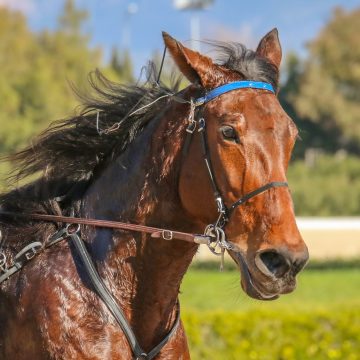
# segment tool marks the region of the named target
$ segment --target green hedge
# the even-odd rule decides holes
[[[270,312],[266,311],[230,312],[223,311],[209,312],[185,312],[182,317],[186,329],[192,357],[193,360],[223,360],[239,359],[248,360],[321,360],[335,359],[348,360],[360,360],[360,309],[339,309],[335,311],[326,311],[307,313]]]
[[[328,156],[322,155],[317,157],[315,163],[311,166],[307,166],[304,161],[296,161],[291,164],[288,170],[288,180],[292,193],[295,206],[295,211],[297,215],[315,216],[360,216],[360,162],[359,158],[352,156],[353,157]]]

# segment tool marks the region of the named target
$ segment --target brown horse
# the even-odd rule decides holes
[[[307,249],[296,226],[291,196],[286,184],[286,171],[297,134],[296,126],[284,112],[274,92],[248,86],[223,93],[195,109],[193,101],[226,84],[247,80],[264,83],[277,92],[281,51],[277,30],[273,29],[261,40],[255,52],[237,44],[218,44],[224,56],[221,62],[215,63],[209,58],[187,48],[165,33],[164,41],[176,64],[192,85],[176,94],[163,85],[121,86],[110,82],[99,74],[90,78],[97,95],[86,100],[85,108],[79,116],[57,123],[44,132],[32,146],[9,158],[18,164],[17,179],[43,171],[38,180],[2,195],[0,199],[2,211],[73,216],[135,223],[200,234],[220,216],[226,235],[229,254],[240,267],[242,288],[250,297],[266,300],[293,291],[296,284],[295,276],[302,269],[308,258]],[[107,307],[94,290],[89,274],[73,244],[66,239],[44,250],[0,285],[0,359],[131,359],[134,355],[127,339]],[[154,239],[146,234],[82,225],[80,233],[100,277],[125,315],[142,348],[147,352],[160,342],[173,329],[171,335],[156,359],[190,359],[187,343],[182,324],[174,328],[178,310],[178,295],[181,281],[198,248],[197,244],[176,240]],[[30,243],[36,241],[44,244],[64,225],[59,222],[49,222],[13,217],[2,214],[1,219],[2,240],[0,244],[3,272],[14,260],[14,255]],[[199,122],[206,120],[206,139],[195,129],[191,142],[185,144],[190,122]],[[214,184],[224,203],[217,207],[213,198]],[[242,197],[243,205],[233,207],[226,217],[221,207],[228,209]],[[211,163],[204,163],[204,140]],[[260,187],[260,192],[246,197]]]

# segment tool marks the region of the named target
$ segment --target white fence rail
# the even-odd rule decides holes
[[[347,218],[335,217],[328,218],[306,217],[297,217],[297,223],[303,237],[308,246],[311,258],[316,259],[353,258],[360,258],[360,217]],[[201,246],[197,259],[202,260],[213,259],[213,255],[208,250],[205,246]]]

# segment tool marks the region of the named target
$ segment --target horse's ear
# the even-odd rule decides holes
[[[165,32],[162,33],[165,45],[169,51],[173,59],[180,70],[192,84],[199,84],[206,88],[216,86],[216,79],[220,78],[224,75],[219,65],[214,64],[210,58],[190,49],[187,48],[175,39]]]
[[[278,29],[274,28],[262,38],[258,46],[256,51],[257,55],[261,56],[265,58],[279,69],[281,61],[282,55],[282,51],[278,35]]]

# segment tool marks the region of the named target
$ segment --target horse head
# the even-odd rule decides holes
[[[189,90],[194,98],[204,99],[209,92],[235,82],[252,81],[257,84],[263,84],[264,89],[250,86],[223,91],[189,112],[189,116],[207,123],[205,138],[197,135],[203,130],[195,131],[182,163],[179,180],[179,195],[183,207],[189,215],[203,225],[211,223],[220,216],[229,246],[228,251],[233,260],[237,263],[241,272],[241,286],[249,296],[263,300],[276,298],[281,294],[292,292],[296,285],[296,275],[304,266],[308,259],[308,251],[296,225],[292,198],[286,182],[286,172],[298,131],[294,123],[285,112],[276,96],[281,58],[281,47],[276,28],[261,39],[256,51],[239,50],[238,56],[229,56],[226,63],[216,64],[208,57],[187,48],[167,34],[163,34],[165,43],[179,69],[191,83]],[[213,192],[224,204],[217,207]],[[221,206],[225,209],[221,218]],[[203,160],[208,155],[208,163]],[[271,86],[269,91],[264,87]]]

